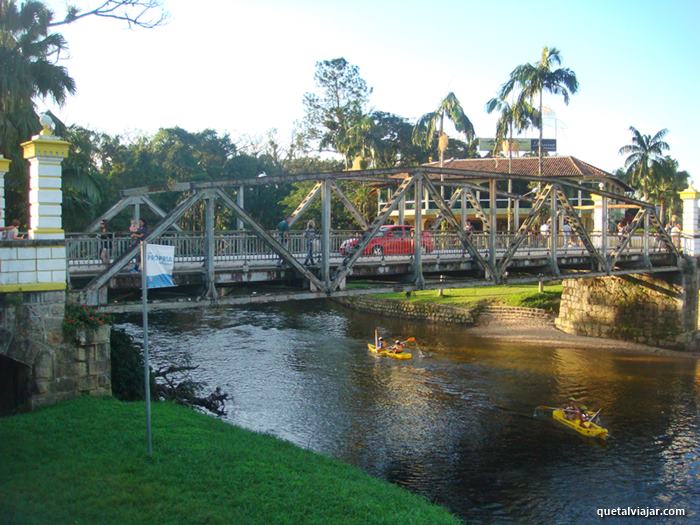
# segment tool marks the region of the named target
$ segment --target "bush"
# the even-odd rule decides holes
[[[99,312],[94,308],[86,305],[81,305],[69,303],[65,307],[65,311],[63,325],[64,334],[69,337],[74,336],[79,329],[94,329],[102,326],[106,324],[111,324],[112,320],[110,315]]]
[[[133,341],[132,337],[122,330],[112,329],[110,338],[111,350],[112,384],[113,395],[118,399],[125,401],[144,400],[144,363],[142,351]]]

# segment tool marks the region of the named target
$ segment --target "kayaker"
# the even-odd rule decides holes
[[[579,423],[582,427],[586,427],[590,426],[590,418],[587,411],[587,407],[585,405],[581,405],[578,420],[579,418]]]
[[[394,353],[402,353],[405,345],[399,340],[395,340],[394,345],[388,350]]]
[[[567,419],[573,421],[580,420],[581,416],[581,410],[577,405],[574,398],[569,398],[568,403],[563,409],[564,414]]]
[[[376,349],[379,351],[384,349],[384,342],[383,337],[379,337],[378,340]]]

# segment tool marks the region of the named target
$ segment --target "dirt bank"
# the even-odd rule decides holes
[[[553,319],[546,320],[538,318],[529,319],[521,317],[516,320],[505,318],[495,313],[489,312],[479,316],[473,326],[464,328],[467,332],[477,337],[496,339],[540,346],[545,345],[549,346],[604,349],[626,352],[641,352],[664,356],[700,358],[700,353],[669,350],[652,346],[612,339],[573,335],[561,331],[554,326]]]

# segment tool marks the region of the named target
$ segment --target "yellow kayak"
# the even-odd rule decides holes
[[[570,420],[565,417],[564,411],[560,409],[552,410],[552,416],[554,420],[568,427],[585,436],[605,439],[608,435],[608,430],[590,421],[582,423],[578,420]]]
[[[412,354],[408,352],[404,351],[400,353],[396,353],[385,350],[378,351],[375,346],[375,345],[368,343],[368,348],[370,352],[376,355],[389,357],[394,359],[403,360],[412,359]]]

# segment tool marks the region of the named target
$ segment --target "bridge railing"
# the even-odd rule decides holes
[[[100,252],[107,248],[111,260],[117,258],[133,246],[134,241],[124,234],[112,234],[107,238],[102,238],[97,234],[66,234],[66,245],[68,265],[74,268],[101,264]],[[215,258],[220,261],[277,260],[278,256],[262,239],[248,232],[233,231],[215,233]],[[156,243],[175,246],[175,259],[177,263],[200,262],[206,258],[206,237],[199,232],[166,233],[157,239]],[[393,258],[410,256],[413,252],[413,237],[389,238],[375,237],[363,252],[362,258],[374,257]],[[456,233],[449,232],[425,233],[421,244],[424,253],[456,256],[470,258]],[[553,239],[549,234],[530,233],[522,241],[516,256],[546,255],[551,248]],[[363,231],[335,230],[330,235],[330,257],[342,257],[346,255],[354,242],[362,236]],[[587,251],[578,236],[572,233],[560,233],[556,239],[557,252],[563,255],[586,255]],[[307,252],[307,240],[301,231],[292,231],[285,242],[292,254],[299,258],[304,258]],[[488,233],[474,232],[469,235],[470,241],[482,255],[488,256],[490,238]],[[643,233],[632,235],[622,254],[642,253],[644,244]],[[516,238],[515,233],[496,233],[496,252],[504,252]],[[666,251],[666,247],[655,235],[649,238],[649,253]],[[607,240],[608,254],[617,249],[623,237],[610,233]],[[318,235],[313,242],[314,259],[319,260],[321,249]],[[602,245],[602,236],[598,233],[591,233],[591,240],[598,250]],[[279,238],[274,230],[271,234]]]
[[[104,239],[98,234],[84,234],[68,233],[66,237],[67,257],[69,266],[87,266],[101,263],[100,253],[106,248],[112,260],[119,257],[133,246],[134,242],[127,234],[110,234]],[[260,238],[249,232],[216,232],[215,237],[215,257],[219,260],[269,260],[278,258],[277,254]],[[154,243],[175,246],[175,262],[195,262],[204,260],[206,252],[206,240],[203,234],[196,232],[167,233],[157,238]],[[330,253],[339,257],[341,245],[349,239],[359,239],[363,231],[335,230],[330,234]],[[283,242],[294,255],[304,257],[307,252],[307,241],[302,232],[292,231]],[[320,240],[317,235],[313,241],[313,250],[315,257],[320,255]],[[268,232],[279,239],[277,231]]]

